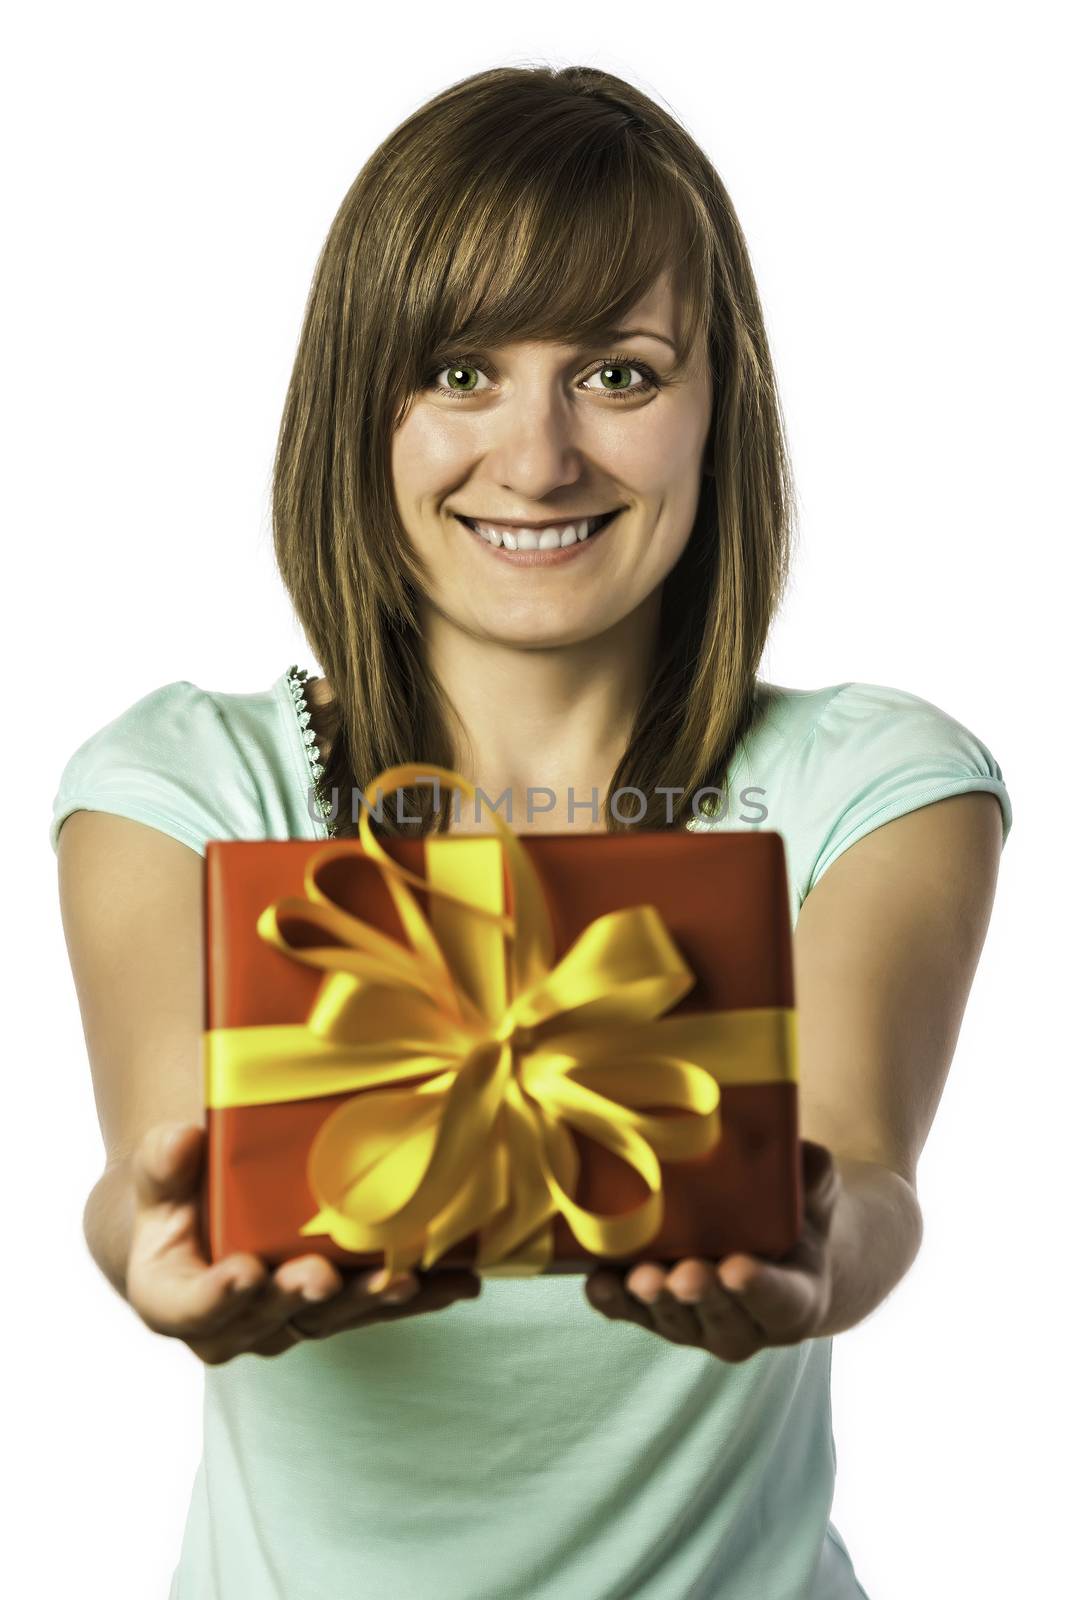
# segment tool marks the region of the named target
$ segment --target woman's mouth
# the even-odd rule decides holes
[[[617,517],[621,508],[611,512],[566,523],[562,522],[546,528],[512,528],[461,516],[457,517],[488,554],[516,565],[556,565],[576,559]]]

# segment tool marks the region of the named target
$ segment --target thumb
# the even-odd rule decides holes
[[[840,1172],[832,1152],[826,1147],[814,1141],[802,1140],[802,1162],[806,1204],[808,1209],[821,1220],[825,1220],[832,1210],[840,1187]]]
[[[141,1205],[150,1206],[169,1201],[178,1202],[192,1198],[198,1189],[205,1130],[199,1125],[173,1122],[155,1125],[147,1131],[136,1150],[133,1166],[134,1185],[138,1201]]]

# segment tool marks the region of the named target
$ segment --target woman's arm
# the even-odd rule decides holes
[[[204,1363],[215,1365],[244,1353],[278,1356],[301,1338],[319,1338],[378,1322],[433,1312],[480,1291],[480,1281],[468,1269],[441,1270],[424,1283],[412,1272],[395,1302],[371,1286],[375,1271],[343,1272],[316,1252],[285,1261],[272,1272],[260,1258],[242,1251],[214,1263],[204,1258],[199,1198],[207,1140],[201,1078],[203,1011],[203,862],[196,852],[155,828],[104,812],[73,812],[59,835],[60,895],[64,926],[88,1049],[107,1166],[84,1207],[84,1231],[91,1255],[109,1281],[152,1331],[183,1340]]]
[[[819,1329],[821,1335],[839,1333],[861,1321],[883,1300],[911,1267],[921,1244],[922,1222],[916,1186],[916,1167],[942,1094],[991,915],[1002,847],[1001,809],[995,796],[980,792],[948,797],[876,828],[843,853],[818,882],[801,907],[794,941],[798,1014],[800,1135],[829,1146],[843,1178],[829,1233],[832,1302]]]
[[[835,1158],[841,1181],[830,1221],[828,1245],[829,1305],[809,1337],[825,1337],[846,1331],[867,1317],[887,1296],[908,1271],[918,1253],[922,1237],[922,1217],[915,1189],[894,1171],[874,1163],[839,1157]]]
[[[917,1165],[944,1087],[991,914],[1002,847],[1001,811],[995,795],[979,792],[954,796],[921,808],[877,828],[854,844],[825,872],[800,909],[794,943],[798,1022],[800,1135],[826,1144],[838,1158],[875,1163],[896,1174],[915,1190]]]
[[[699,1345],[726,1360],[744,1360],[761,1348],[840,1333],[868,1316],[904,1276],[921,1247],[922,1221],[916,1189],[916,1166],[941,1096],[990,918],[1003,840],[1000,805],[992,794],[968,793],[936,802],[879,827],[855,843],[827,870],[802,905],[794,941],[798,1027],[800,1128],[805,1166],[805,1225],[797,1248],[776,1265],[739,1252],[716,1265],[690,1258],[670,1268],[644,1261],[623,1277],[602,1267],[586,1281],[590,1299],[605,1315],[635,1321],[678,1343]]]
[[[83,1213],[83,1231],[92,1259],[119,1295],[126,1298],[126,1268],[129,1257],[134,1217],[133,1188],[128,1164],[124,1161],[106,1169],[89,1194]]]
[[[85,1237],[94,1261],[122,1296],[133,1223],[131,1158],[141,1138],[154,1123],[204,1124],[200,1064],[200,1032],[203,1014],[202,861],[195,851],[157,830],[108,812],[75,811],[62,826],[58,842],[59,895],[64,931],[81,1014],[105,1154],[105,1171],[89,1195],[83,1214]]]
[[[314,1279],[331,1294],[340,1287],[340,1274],[322,1258],[310,1257],[286,1270],[284,1286],[247,1252],[213,1264],[203,1258],[200,1240],[200,1175],[206,1137],[200,1065],[203,1016],[203,862],[196,852],[156,828],[105,812],[82,810],[68,817],[58,839],[59,890],[64,931],[82,1019],[105,1155],[105,1169],[84,1207],[83,1222],[89,1252],[111,1284],[153,1330],[185,1339],[198,1354],[228,1348],[226,1340],[253,1349],[256,1332],[276,1332],[276,1324],[304,1307],[303,1284]],[[168,1140],[179,1129],[179,1157],[168,1155]]]

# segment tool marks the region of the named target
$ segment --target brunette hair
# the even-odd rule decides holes
[[[633,785],[648,802],[642,820],[620,821],[607,810],[606,827],[668,827],[664,788],[682,789],[673,817],[685,819],[698,789],[725,786],[728,761],[758,711],[756,676],[770,625],[784,594],[794,530],[795,500],[780,401],[754,276],[739,221],[719,176],[691,135],[653,100],[620,78],[589,66],[488,69],[450,86],[408,117],[370,157],[339,206],[316,265],[280,429],[271,487],[274,540],[279,572],[332,691],[331,704],[314,712],[314,727],[329,750],[317,788],[336,814],[335,835],[352,836],[358,827],[352,801],[384,767],[414,760],[454,767],[441,687],[422,652],[416,605],[421,566],[396,512],[390,473],[390,434],[426,381],[433,355],[458,343],[490,348],[522,338],[595,345],[667,270],[676,286],[682,314],[680,362],[703,343],[710,363],[713,408],[699,501],[689,542],[664,583],[657,657],[610,790]],[[422,788],[404,790],[404,814],[421,818],[414,826],[396,822],[396,797],[385,803],[380,831],[418,833],[448,825],[449,799]]]

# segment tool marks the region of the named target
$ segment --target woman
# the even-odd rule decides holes
[[[455,84],[413,115],[372,156],[339,209],[317,267],[281,429],[273,489],[279,569],[325,676],[289,669],[263,694],[209,693],[184,680],[148,693],[74,752],[63,773],[52,817],[64,916],[109,1161],[85,1211],[93,1257],[150,1328],[185,1341],[205,1364],[205,1442],[171,1600],[333,1600],[343,1594],[572,1600],[863,1596],[830,1514],[835,1472],[828,1389],[833,1338],[870,1314],[907,1272],[921,1241],[915,1170],[942,1088],[987,925],[1011,810],[1002,774],[987,748],[961,724],[916,694],[854,681],[798,691],[756,676],[787,573],[794,506],[773,370],[744,239],[718,174],[680,126],[628,83],[591,69],[503,68]],[[344,1274],[314,1253],[273,1271],[245,1254],[208,1266],[197,1245],[195,1201],[204,1146],[199,1083],[201,863],[206,839],[352,836],[359,790],[385,766],[416,759],[456,768],[491,797],[510,791],[516,831],[768,825],[786,840],[795,940],[806,1194],[805,1236],[786,1262],[738,1255],[508,1282],[457,1270],[394,1283],[387,1299],[370,1273]],[[418,827],[488,828],[423,787],[402,796]],[[691,804],[711,786],[721,798],[711,811]],[[385,831],[402,829],[391,800]]]

